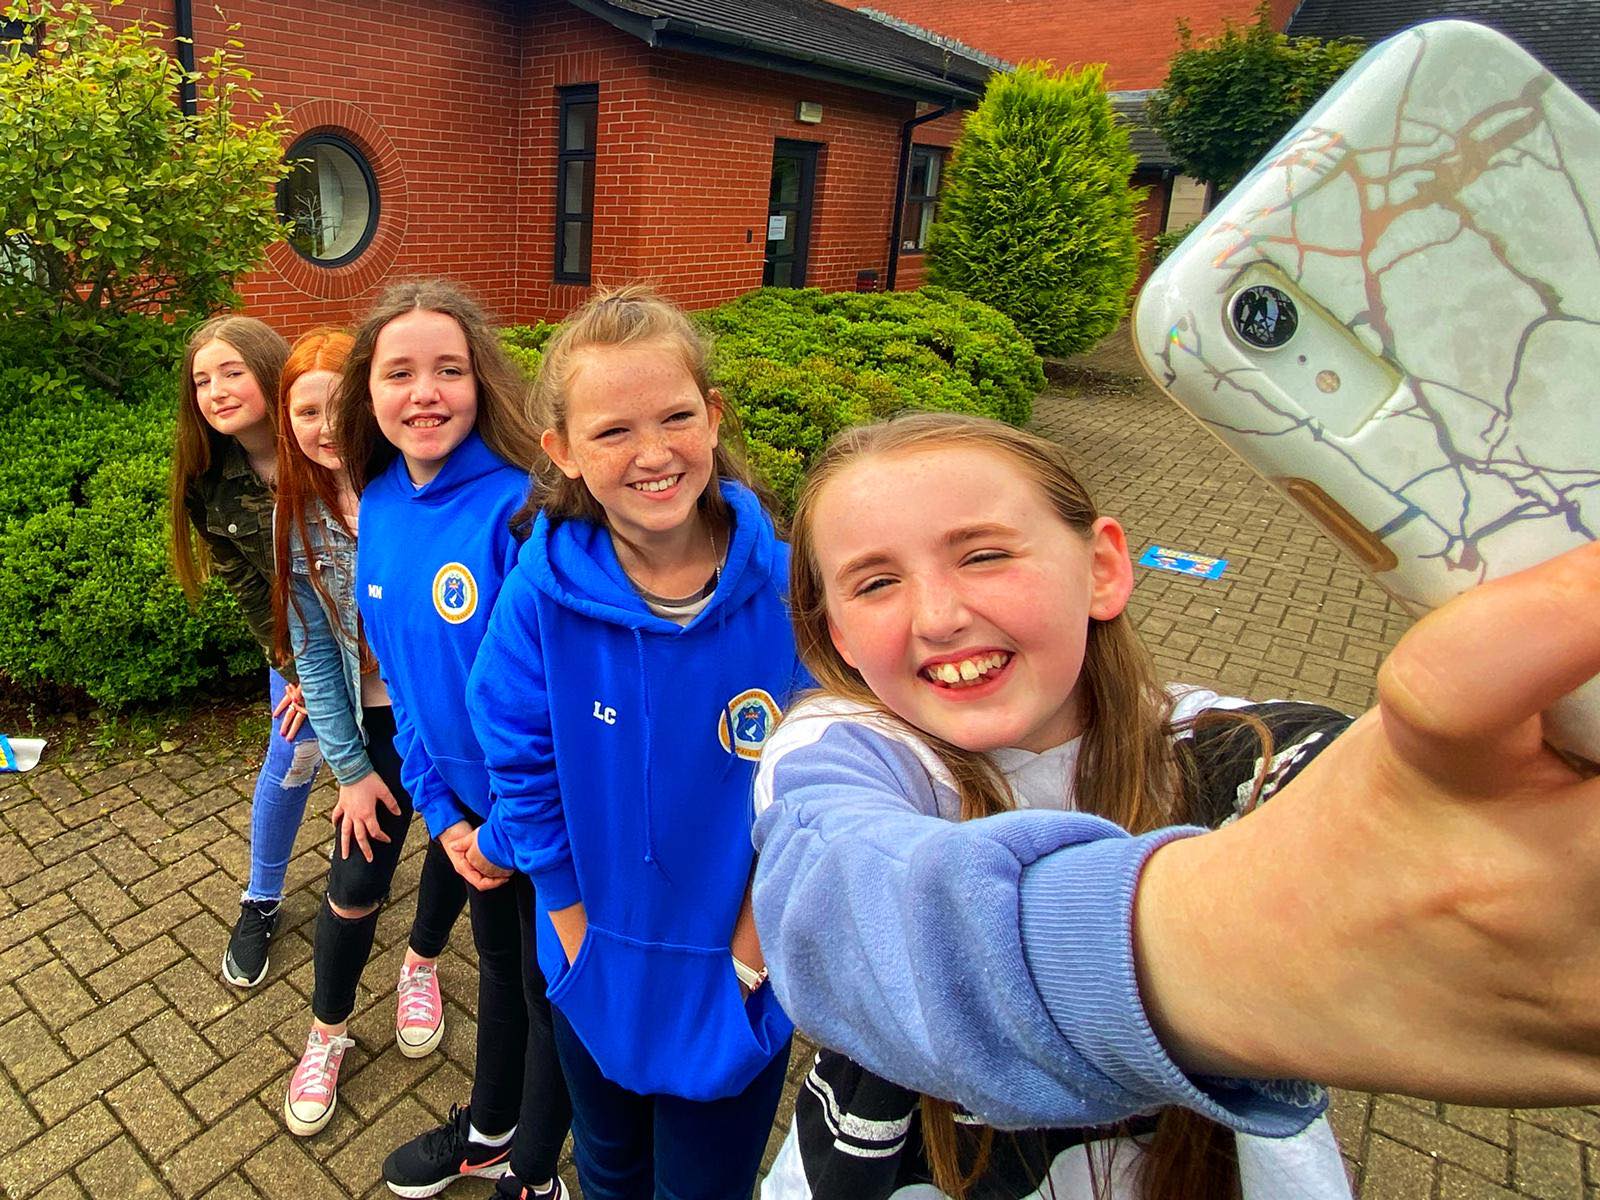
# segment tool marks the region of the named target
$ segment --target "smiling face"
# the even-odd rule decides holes
[[[288,395],[288,412],[292,436],[304,455],[313,462],[331,471],[340,471],[342,464],[334,439],[331,418],[333,396],[339,381],[339,374],[329,370],[314,370],[302,375],[291,385]]]
[[[1106,517],[1096,521],[1087,535],[1064,523],[1033,476],[1002,451],[964,446],[931,447],[862,456],[826,483],[814,506],[811,536],[835,648],[887,708],[915,727],[970,752],[1015,747],[1039,752],[1061,744],[1083,732],[1078,686],[1090,619],[1109,620],[1124,609],[1133,582],[1122,527]]]
[[[191,368],[197,407],[204,421],[219,434],[237,437],[267,423],[269,419],[268,406],[259,383],[244,361],[242,354],[229,343],[214,339],[203,346],[195,353]]]
[[[383,435],[402,455],[413,483],[420,485],[432,481],[447,459],[473,429],[477,413],[477,385],[466,335],[456,320],[444,313],[415,309],[385,324],[376,339],[368,382],[375,419]]]
[[[554,463],[569,479],[580,479],[603,509],[613,530],[626,541],[637,543],[678,529],[696,516],[698,499],[711,482],[722,409],[717,391],[704,398],[680,354],[666,341],[590,347],[578,353],[566,389],[566,429],[546,431],[542,444]]]

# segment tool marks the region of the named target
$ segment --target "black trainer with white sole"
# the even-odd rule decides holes
[[[241,910],[223,958],[222,972],[224,979],[235,987],[252,988],[260,984],[266,975],[269,967],[268,946],[278,920],[281,901],[246,900],[241,903]]]
[[[426,1132],[392,1152],[383,1164],[383,1177],[390,1190],[397,1195],[412,1200],[434,1196],[457,1179],[474,1177],[499,1180],[509,1169],[511,1139],[495,1147],[470,1138],[470,1110],[467,1106],[453,1105],[448,1119],[442,1126]]]

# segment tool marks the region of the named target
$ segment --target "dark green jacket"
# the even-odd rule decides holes
[[[272,492],[250,466],[246,454],[231,438],[222,459],[188,489],[185,502],[190,519],[209,549],[214,569],[232,591],[269,664],[277,666],[273,649],[274,627],[271,598],[274,569]],[[277,668],[287,680],[298,681],[292,662]]]

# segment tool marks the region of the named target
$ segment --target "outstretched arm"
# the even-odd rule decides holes
[[[1600,1092],[1600,785],[1543,744],[1541,712],[1600,671],[1600,543],[1466,593],[1421,621],[1402,641],[1379,672],[1379,706],[1361,718],[1261,812],[1213,835],[1174,844],[1153,855],[1141,881],[1135,913],[1140,979],[1153,1024],[1178,1059],[1201,1071],[1307,1074],[1333,1084],[1476,1104],[1544,1105],[1594,1103]]]

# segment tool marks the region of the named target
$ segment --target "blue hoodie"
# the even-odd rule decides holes
[[[467,681],[503,582],[515,563],[518,547],[509,530],[509,519],[527,497],[528,474],[502,460],[473,430],[426,485],[415,488],[399,456],[363,494],[357,558],[357,600],[366,634],[390,694],[397,729],[394,744],[402,759],[402,781],[432,836],[472,813],[485,818],[490,810],[490,781],[466,710]]]
[[[478,838],[484,856],[533,878],[538,905],[538,951],[552,1003],[560,1008],[608,1079],[634,1092],[706,1100],[739,1094],[785,1045],[793,1028],[768,987],[743,1004],[728,948],[753,865],[751,783],[756,758],[803,670],[798,664],[785,601],[789,555],[753,494],[737,484],[721,482],[736,521],[719,583],[707,607],[685,627],[652,614],[625,576],[606,529],[578,519],[552,526],[541,513],[496,608],[470,681],[468,704],[493,782],[497,802]],[[583,901],[588,935],[570,968],[547,915]]]

